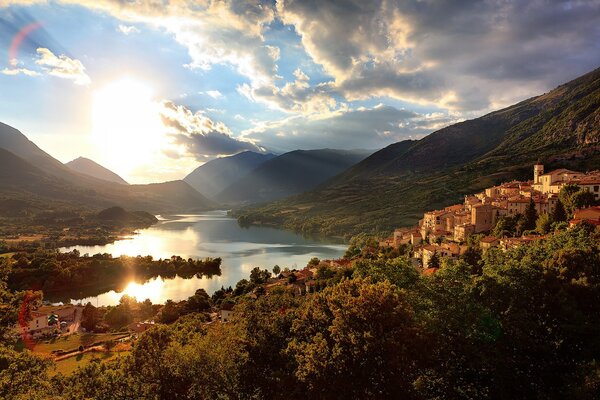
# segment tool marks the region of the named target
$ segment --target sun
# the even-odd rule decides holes
[[[111,83],[94,93],[92,111],[92,136],[93,142],[102,155],[102,157],[109,166],[126,175],[136,168],[150,161],[153,154],[161,150],[166,143],[166,138],[160,116],[160,104],[153,98],[153,90],[149,85],[131,78],[122,78]]]

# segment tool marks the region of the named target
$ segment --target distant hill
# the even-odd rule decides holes
[[[232,156],[218,158],[210,161],[197,168],[183,179],[200,193],[209,198],[213,198],[230,185],[263,163],[275,157],[273,154],[262,154],[250,151],[246,151]]]
[[[97,213],[95,217],[97,220],[102,221],[122,223],[128,225],[137,224],[150,226],[159,220],[152,214],[142,211],[132,211],[134,212],[127,211],[121,207],[114,206],[103,210]]]
[[[462,196],[506,180],[531,178],[531,165],[539,160],[550,168],[562,166],[578,170],[600,169],[600,68],[549,92],[479,118],[452,125],[435,132],[420,140],[399,142],[377,152],[316,190],[278,202],[259,207],[247,208],[236,212],[241,222],[248,223],[259,222],[311,232],[334,235],[387,231],[396,227],[416,223],[423,211],[453,204],[462,201]]]
[[[243,177],[229,186],[216,196],[217,200],[223,203],[234,204],[248,204],[266,202],[284,198],[296,194],[305,192],[314,188],[368,156],[371,152],[364,150],[357,150],[353,151],[329,149],[322,149],[318,150],[298,150],[286,153],[265,162]]]
[[[123,179],[120,176],[90,159],[82,157],[77,158],[65,164],[69,168],[77,172],[107,181],[127,185],[128,183]]]
[[[18,199],[29,204],[38,204],[44,207],[75,207],[85,209],[104,208],[112,206],[122,206],[132,209],[143,210],[154,213],[162,213],[204,210],[214,208],[215,203],[207,199],[183,181],[177,181],[144,185],[124,185],[106,181],[74,171],[46,153],[17,130],[5,124],[0,124],[0,148],[4,157],[0,157],[0,199]]]

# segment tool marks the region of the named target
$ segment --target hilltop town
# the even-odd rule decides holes
[[[528,181],[513,181],[490,187],[479,193],[465,196],[463,203],[449,206],[443,209],[425,212],[418,226],[396,229],[392,236],[380,242],[380,246],[396,248],[406,244],[413,245],[413,263],[425,269],[436,269],[439,265],[438,257],[457,258],[468,249],[467,241],[474,235],[479,235],[480,246],[484,251],[494,246],[506,249],[543,238],[545,232],[535,231],[537,221],[541,217],[547,224],[561,222],[572,225],[585,221],[600,226],[600,207],[594,205],[600,198],[600,170],[585,173],[566,169],[558,169],[548,172],[544,172],[544,165],[536,164],[533,168],[533,179]],[[501,222],[512,221],[514,225],[519,218],[525,219],[529,213],[529,225],[520,231],[508,232],[494,228]],[[561,199],[561,190],[572,196],[577,194],[578,200],[573,204],[565,205]],[[572,218],[568,218],[565,206],[572,208]]]

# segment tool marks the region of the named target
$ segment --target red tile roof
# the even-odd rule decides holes
[[[485,243],[492,243],[500,239],[496,238],[498,237],[492,236],[486,236],[481,239],[480,242]]]

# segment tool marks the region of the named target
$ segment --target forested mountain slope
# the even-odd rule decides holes
[[[441,129],[414,143],[400,142],[373,154],[359,165],[335,178],[328,184],[314,191],[260,207],[243,209],[236,212],[242,223],[260,222],[310,232],[343,235],[390,230],[395,227],[415,223],[423,211],[460,202],[462,196],[503,181],[517,178],[526,179],[531,176],[531,165],[538,161],[544,162],[548,168],[563,167],[580,170],[600,169],[600,68],[549,92],[473,120],[466,121]],[[394,147],[401,149],[394,155]]]

